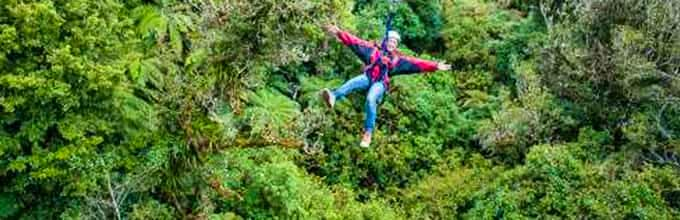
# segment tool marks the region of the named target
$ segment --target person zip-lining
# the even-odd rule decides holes
[[[445,63],[425,60],[403,55],[397,49],[400,38],[399,34],[395,31],[391,31],[388,18],[387,36],[382,45],[368,42],[340,29],[334,25],[326,25],[326,30],[351,49],[361,60],[365,65],[363,68],[363,73],[347,81],[341,86],[333,90],[326,88],[322,90],[321,95],[328,107],[332,108],[336,101],[342,100],[345,96],[354,91],[367,89],[366,102],[366,116],[364,124],[364,130],[360,144],[361,147],[369,147],[376,119],[378,105],[382,99],[383,95],[389,88],[389,82],[390,76],[405,74],[421,73],[442,70],[450,70],[451,65]]]

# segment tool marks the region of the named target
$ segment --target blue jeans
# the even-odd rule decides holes
[[[373,83],[367,93],[366,100],[366,117],[364,125],[364,131],[371,133],[375,126],[376,117],[377,113],[377,106],[380,102],[385,92],[385,84],[382,81]],[[354,91],[359,89],[364,90],[368,88],[370,84],[370,80],[368,78],[365,74],[361,74],[351,79],[346,82],[340,87],[336,89],[332,92],[336,99],[336,101],[342,100],[345,96]]]

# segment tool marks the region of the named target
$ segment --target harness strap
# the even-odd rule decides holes
[[[389,59],[391,64],[393,57],[388,53],[387,48],[388,33],[392,30],[392,21],[395,15],[395,11],[391,10],[388,15],[388,20],[387,18],[385,33],[382,40],[380,50],[377,57],[375,61],[371,63],[367,69],[366,73],[370,80],[370,86],[374,83],[370,75],[377,64],[380,69],[380,75],[375,82],[384,80],[385,76],[387,75],[389,71],[388,67],[382,62],[382,58],[383,54],[388,54]],[[389,6],[392,8],[392,5]],[[393,3],[393,1],[390,2]]]

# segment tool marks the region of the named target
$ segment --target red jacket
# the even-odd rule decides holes
[[[432,72],[437,70],[437,62],[424,60],[404,55],[397,51],[390,52],[387,56],[383,55],[381,63],[385,65],[370,65],[376,63],[380,50],[379,45],[364,40],[344,31],[340,31],[336,35],[343,44],[351,48],[354,53],[360,58],[365,65],[363,69],[364,73],[370,77],[372,83],[379,80],[381,71],[381,66],[387,67],[387,73],[384,77],[383,81],[385,84],[386,88],[389,88],[389,76],[392,75],[408,74],[424,72]]]

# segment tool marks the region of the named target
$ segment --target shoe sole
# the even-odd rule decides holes
[[[321,92],[321,96],[324,101],[325,105],[329,108],[331,108],[331,105],[329,101],[330,97],[329,92],[328,90],[324,90]]]

